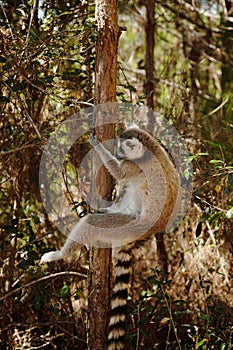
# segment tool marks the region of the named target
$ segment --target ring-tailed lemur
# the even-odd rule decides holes
[[[121,201],[105,209],[100,209],[100,213],[89,214],[78,222],[73,228],[61,250],[45,253],[41,259],[41,263],[62,259],[72,253],[74,242],[92,245],[97,242],[103,244],[104,239],[109,243],[105,246],[123,246],[116,249],[115,281],[112,298],[108,340],[109,344],[108,350],[116,350],[125,348],[122,341],[125,334],[124,324],[131,267],[131,256],[134,240],[144,238],[152,233],[164,231],[169,224],[173,221],[176,214],[176,204],[179,192],[179,181],[176,169],[163,148],[153,137],[146,132],[137,128],[132,128],[124,132],[121,136],[119,149],[116,158],[100,143],[91,135],[90,142],[97,152],[105,166],[118,183],[123,183],[124,191]],[[121,235],[116,235],[114,229],[119,220],[127,225],[118,230],[124,230]],[[104,227],[104,231],[98,231],[98,225]],[[128,226],[129,217],[134,220]]]

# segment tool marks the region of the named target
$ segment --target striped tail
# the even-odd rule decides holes
[[[120,350],[124,349],[125,326],[125,322],[127,305],[127,299],[128,295],[130,278],[131,270],[131,264],[132,260],[131,251],[133,247],[133,244],[130,244],[119,249],[116,253],[115,278],[112,298],[111,301],[111,305],[109,326],[108,343],[108,350]]]

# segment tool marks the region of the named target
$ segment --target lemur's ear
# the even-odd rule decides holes
[[[144,147],[142,143],[138,140],[136,141],[138,141],[137,146],[138,152],[143,152],[144,154],[145,149],[144,151]]]
[[[139,140],[135,138],[131,138],[126,140],[126,145],[129,146],[135,145],[139,143]]]
[[[133,137],[132,140],[135,144],[139,143],[140,142],[137,138]]]

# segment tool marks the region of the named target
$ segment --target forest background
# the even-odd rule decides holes
[[[175,232],[150,238],[145,244],[144,253],[135,263],[128,319],[129,328],[128,341],[132,349],[233,349],[233,309],[232,284],[233,266],[232,262],[233,246],[232,220],[233,214],[233,164],[232,160],[233,140],[233,2],[228,0],[198,1],[138,1],[118,2],[119,22],[122,32],[119,43],[117,97],[119,102],[148,105],[168,119],[182,136],[190,152],[189,161],[193,163],[194,187],[191,208]],[[87,284],[88,253],[83,247],[75,261],[63,261],[45,266],[38,265],[41,255],[51,249],[61,247],[64,238],[54,227],[42,204],[39,189],[39,165],[45,143],[58,125],[68,117],[93,103],[95,48],[97,37],[94,1],[13,1],[7,0],[1,3],[0,36],[1,107],[0,126],[1,133],[0,196],[1,205],[0,268],[0,322],[0,349],[87,349]],[[88,138],[84,138],[74,145],[66,160],[66,171],[75,178],[80,157],[89,150]],[[67,189],[71,209],[79,209],[79,200]],[[152,86],[153,96],[147,94],[148,82]],[[154,42],[150,40],[150,29],[154,28]],[[149,10],[150,3],[154,4],[154,12]]]

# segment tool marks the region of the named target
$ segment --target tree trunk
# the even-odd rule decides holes
[[[95,86],[95,104],[100,104],[116,101],[116,86],[117,64],[117,54],[120,31],[118,26],[117,5],[117,0],[96,0],[96,17],[99,35],[96,47]],[[108,314],[110,299],[111,269],[111,249],[103,248],[91,248],[90,253],[89,293],[89,302],[88,306],[89,322],[89,329],[88,350],[102,350],[107,348]],[[110,199],[113,185],[113,181],[110,176],[107,170],[103,170],[97,180],[97,186],[100,196],[106,199]],[[100,142],[114,137],[114,125],[110,124],[94,129]],[[104,115],[95,115],[94,126],[98,119],[98,124],[105,124]],[[104,118],[101,122],[98,118]]]
[[[149,108],[154,109],[154,90],[155,86],[154,67],[154,58],[155,36],[155,0],[149,0],[145,2],[146,8],[146,16],[147,18],[145,30],[146,36],[146,59],[145,66],[146,74],[145,89],[145,93],[147,105]]]
[[[153,125],[150,124],[153,123],[153,110],[155,107],[155,85],[154,62],[155,35],[155,0],[149,0],[145,2],[146,10],[146,16],[147,20],[145,28],[146,38],[146,55],[145,66],[146,70],[145,93],[147,105],[150,109],[147,115],[149,120],[150,130],[153,130]],[[157,249],[158,257],[158,261],[163,271],[167,272],[168,264],[168,260],[167,253],[164,240],[164,234],[162,232],[156,235]]]
[[[223,15],[222,13],[222,26],[223,28],[227,28],[227,30],[223,30],[222,35],[223,52],[224,52],[223,58],[222,73],[222,90],[228,92],[232,91],[233,87],[233,68],[232,64],[233,52],[233,48],[231,43],[233,30],[233,23],[227,19],[226,21],[225,17],[224,12],[222,8]],[[229,1],[225,1],[225,5],[226,7],[225,9],[229,15],[229,17],[233,6],[231,1],[227,0]]]

